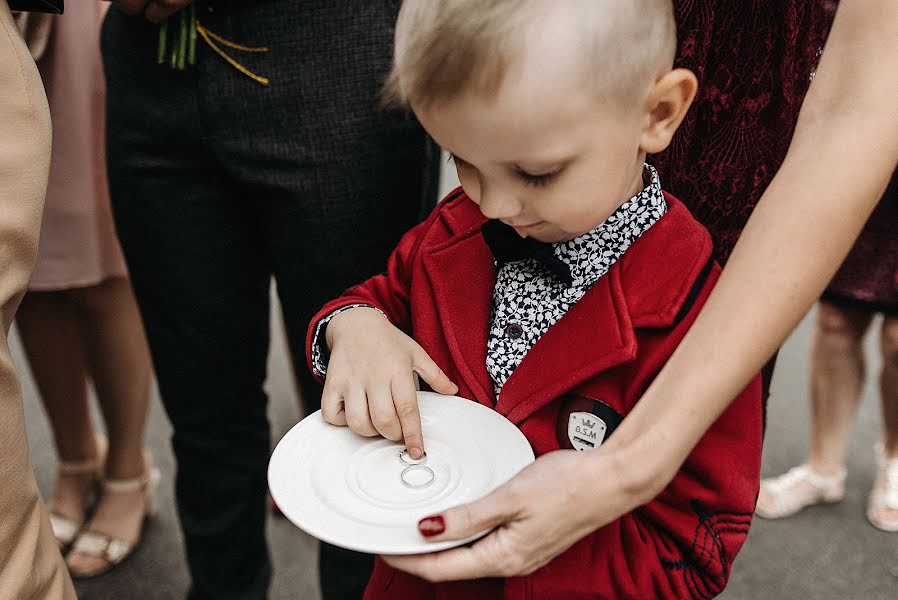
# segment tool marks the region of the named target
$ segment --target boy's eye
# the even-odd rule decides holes
[[[536,175],[520,170],[517,171],[518,177],[522,179],[528,186],[538,187],[548,185],[560,173],[560,169],[552,172]]]
[[[518,167],[514,168],[514,174],[528,186],[538,187],[547,185],[560,174],[563,168],[558,168],[551,172],[538,174],[529,173]],[[447,161],[455,163],[456,168],[463,169],[470,169],[474,167],[471,164],[449,152]]]

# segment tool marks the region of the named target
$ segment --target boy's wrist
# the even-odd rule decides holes
[[[358,310],[367,310],[372,312],[380,318],[387,318],[383,311],[372,305],[351,305],[334,313],[325,325],[324,334],[324,340],[329,351],[333,348],[334,340],[335,336],[339,335],[340,325],[347,321],[346,317],[348,313],[353,313],[358,316]]]
[[[375,307],[367,304],[349,304],[333,311],[318,321],[316,326],[311,345],[311,365],[313,373],[323,380],[327,374],[327,366],[329,362],[331,349],[333,345],[334,334],[331,322],[342,313],[347,312],[355,308],[370,308],[376,310],[386,318],[384,313]]]

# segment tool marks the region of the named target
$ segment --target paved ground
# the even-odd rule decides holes
[[[874,475],[871,450],[877,435],[880,420],[875,386],[868,384],[848,458],[848,495],[842,504],[811,509],[791,520],[776,522],[755,521],[747,543],[736,561],[731,583],[722,597],[728,600],[812,598],[818,600],[854,599],[873,600],[898,599],[898,534],[885,534],[871,527],[864,518],[864,508]],[[173,463],[168,443],[170,429],[157,399],[153,401],[147,440],[164,475],[159,514],[148,524],[144,543],[130,560],[108,576],[77,585],[82,600],[166,600],[183,598],[188,580],[172,498]],[[809,326],[807,318],[782,350],[773,387],[764,460],[764,475],[778,473],[802,460],[807,439],[807,353]],[[270,598],[279,599],[314,600],[318,598],[315,542],[283,519],[270,519],[269,538],[276,571]],[[271,399],[269,412],[275,440],[288,430],[299,418],[279,329],[275,323],[267,389]],[[54,474],[53,443],[32,384],[25,371],[23,384],[29,435],[38,482],[45,495],[49,492]],[[879,362],[875,352],[876,335],[868,339],[869,373],[877,373]],[[13,339],[13,353],[20,368],[25,367],[17,340]]]

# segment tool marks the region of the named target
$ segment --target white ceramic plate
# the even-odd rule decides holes
[[[374,554],[412,554],[435,551],[461,545],[467,541],[428,543],[417,533],[416,521],[456,505],[476,500],[510,479],[534,459],[532,449],[523,434],[509,421],[494,411],[474,401],[427,392],[418,392],[427,459],[421,466],[411,467],[401,456],[404,445],[382,438],[368,438],[355,434],[347,427],[338,427],[324,422],[320,411],[308,416],[292,428],[277,445],[271,458],[268,473],[269,487],[275,501],[286,517],[299,527],[317,538],[341,547]]]

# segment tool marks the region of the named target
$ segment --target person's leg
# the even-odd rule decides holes
[[[87,465],[99,460],[95,434],[90,417],[87,388],[87,369],[80,328],[74,306],[64,292],[28,292],[23,299],[15,320],[30,368],[50,424],[59,458],[62,463]],[[95,464],[95,469],[77,469],[60,472],[56,482],[50,507],[51,512],[64,518],[77,528],[82,524],[90,495],[95,491],[102,465]],[[61,542],[68,543],[72,539],[69,531],[60,531]]]
[[[51,128],[48,108],[39,75],[25,45],[19,36],[6,1],[0,0],[0,401],[0,558],[0,593],[7,598],[40,598],[45,600],[74,599],[75,593],[61,558],[33,475],[26,436],[20,384],[10,353],[7,337],[17,308],[26,288],[34,263],[49,166]]]
[[[217,94],[206,89],[204,64],[218,59],[207,49],[198,51],[197,67],[184,73],[157,66],[152,58],[159,29],[140,18],[126,18],[113,7],[106,21],[103,36],[108,98],[108,149],[111,197],[118,231],[145,326],[162,400],[174,428],[172,444],[177,461],[176,498],[192,581],[190,599],[265,599],[271,575],[265,532],[269,434],[263,385],[267,358],[270,271],[266,265],[257,226],[255,201],[222,169],[216,155],[220,141],[210,123],[216,110],[205,103],[219,101]]]
[[[174,428],[172,443],[177,462],[176,497],[192,580],[191,599],[265,598],[271,573],[264,533],[265,522],[266,468],[270,449],[264,383],[268,340],[269,275],[256,248],[258,244],[251,231],[251,211],[223,190],[206,189],[204,182],[189,183],[181,179],[174,188],[167,181],[123,174],[128,170],[114,166],[112,193],[116,221],[142,314],[156,370],[161,399]]]
[[[114,277],[94,286],[65,291],[77,315],[87,363],[106,426],[108,449],[105,466],[105,477],[110,480],[128,480],[142,477],[149,466],[144,464],[143,444],[151,381],[151,364],[141,321],[129,281],[123,277]],[[144,490],[114,491],[105,488],[86,530],[134,544],[138,543],[146,511]],[[67,563],[74,574],[91,573],[108,566],[106,559],[81,553],[76,550],[67,555]]]
[[[871,522],[879,528],[889,531],[898,531],[898,317],[888,315],[884,317],[881,333],[881,348],[883,365],[880,377],[880,386],[883,427],[881,446],[877,450],[877,475],[868,512]]]
[[[844,307],[823,301],[818,305],[817,326],[811,357],[811,433],[809,454],[807,464],[817,472],[825,476],[833,476],[842,471],[855,413],[859,402],[865,375],[865,363],[862,344],[863,338],[874,313],[851,307]]]
[[[106,426],[109,444],[105,472],[109,479],[128,479],[143,473],[143,443],[152,375],[152,368],[142,323],[129,280],[123,277],[114,277],[97,285],[66,292],[77,310],[89,369]]]
[[[880,380],[880,387],[882,407],[883,431],[883,446],[885,455],[890,458],[898,458],[898,317],[892,316],[884,316],[881,334],[881,346],[883,365]]]
[[[384,77],[390,68],[396,3],[355,0],[340,2],[274,0],[263,3],[223,3],[203,24],[224,37],[249,45],[267,45],[272,52],[253,61],[253,67],[273,80],[270,88],[261,87],[221,62],[222,75],[209,83],[209,96],[218,99],[216,120],[209,125],[227,134],[219,137],[218,155],[231,175],[247,189],[263,218],[266,250],[276,276],[289,345],[307,410],[318,410],[321,392],[305,365],[304,341],[309,319],[320,306],[350,285],[383,270],[390,250],[418,217],[424,188],[426,146],[422,130],[411,118],[399,112],[381,110],[378,99]],[[320,561],[321,590],[324,600],[359,598],[372,570],[372,557],[321,544]]]
[[[864,378],[863,336],[872,318],[871,312],[821,301],[818,305],[817,323],[811,350],[811,425],[809,454],[806,463],[783,476],[763,480],[756,510],[761,517],[776,518],[791,515],[808,505],[824,501],[837,501],[844,495],[844,459],[856,409],[859,401]]]

